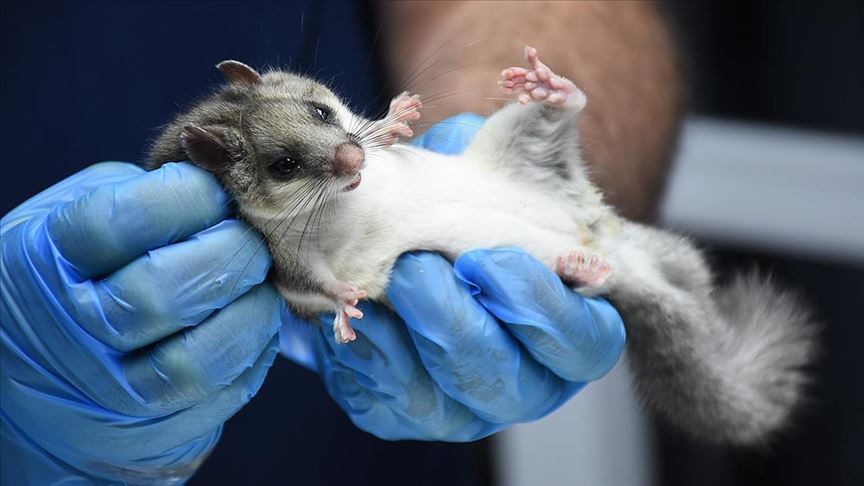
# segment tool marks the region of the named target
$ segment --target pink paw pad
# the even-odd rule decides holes
[[[358,313],[361,316],[356,318],[362,317],[362,313],[354,307],[347,306],[343,309],[337,309],[333,324],[333,330],[336,342],[340,344],[345,344],[354,341],[356,338],[356,334],[350,323],[350,317],[354,317],[347,309],[352,309]]]
[[[569,103],[581,109],[585,102],[585,95],[573,82],[552,72],[550,68],[540,61],[536,48],[525,46],[525,58],[531,68],[517,67],[505,68],[501,73],[502,79],[499,83],[505,93],[510,94],[518,94],[517,99],[521,104],[526,104],[532,101],[541,101],[551,106],[559,107]]]
[[[568,283],[586,287],[599,287],[605,282],[611,273],[611,269],[607,263],[603,262],[599,256],[593,254],[589,259],[583,252],[572,252],[567,256],[558,258],[556,266],[556,273],[564,280]]]
[[[423,105],[418,95],[412,95],[407,92],[404,92],[392,99],[387,116],[380,122],[382,125],[380,138],[383,144],[387,145],[391,145],[395,143],[401,138],[406,138],[414,135],[413,131],[408,124],[421,118],[421,111]]]
[[[333,329],[336,342],[342,344],[356,340],[356,334],[350,323],[350,318],[359,319],[363,319],[363,313],[356,306],[360,300],[367,296],[366,291],[359,289],[351,283],[343,282],[337,282],[332,286],[331,290],[337,300],[336,313],[333,324]]]

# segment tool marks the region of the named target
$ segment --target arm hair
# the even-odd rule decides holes
[[[581,144],[593,181],[603,189],[607,200],[627,217],[644,221],[653,218],[675,143],[682,112],[679,75],[672,39],[654,5],[644,2],[387,2],[379,4],[385,62],[393,83],[429,98],[423,122],[434,122],[459,112],[469,111],[488,115],[507,101],[495,83],[504,67],[525,64],[520,54],[526,43],[537,47],[544,62],[558,73],[571,79],[586,92],[589,101],[580,122]],[[405,85],[405,79],[417,77]]]

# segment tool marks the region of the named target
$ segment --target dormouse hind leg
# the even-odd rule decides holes
[[[528,67],[509,67],[502,71],[502,79],[499,83],[505,93],[515,95],[518,102],[506,106],[491,116],[477,134],[466,155],[493,165],[502,170],[517,174],[521,179],[537,181],[542,184],[548,182],[559,186],[568,185],[570,181],[583,179],[577,128],[577,116],[586,103],[585,94],[572,82],[556,74],[540,60],[536,48],[526,46],[525,55]]]
[[[611,273],[611,267],[598,255],[588,255],[580,251],[574,251],[557,259],[556,272],[565,283],[574,287],[577,292],[586,297],[595,296],[603,293],[607,290],[604,285]]]
[[[508,67],[501,72],[502,79],[499,83],[505,93],[510,94],[518,94],[517,99],[521,104],[526,105],[532,101],[539,102],[551,107],[566,107],[577,112],[582,110],[586,103],[586,96],[573,82],[552,72],[550,68],[540,61],[536,48],[528,46],[525,49],[525,58],[530,67]]]

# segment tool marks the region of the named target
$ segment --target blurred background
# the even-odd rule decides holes
[[[800,415],[796,427],[770,447],[760,451],[733,451],[701,446],[660,427],[657,432],[659,484],[746,485],[864,484],[864,469],[859,460],[864,454],[864,360],[859,346],[864,340],[864,317],[859,306],[864,293],[864,43],[864,4],[858,2],[712,2],[706,4],[664,3],[687,60],[694,113],[721,120],[698,118],[688,123],[663,210],[664,223],[691,230],[713,249],[721,269],[755,264],[772,272],[776,279],[798,290],[824,324],[822,358],[814,372],[812,401]]]
[[[326,394],[315,375],[279,359],[257,398],[226,425],[222,441],[191,484],[226,484],[283,481],[298,484],[419,484],[758,485],[864,485],[864,359],[858,348],[864,339],[864,318],[858,308],[864,294],[864,8],[860,2],[683,2],[659,4],[678,40],[690,91],[691,114],[687,120],[661,212],[660,224],[688,232],[708,248],[724,279],[732,268],[759,266],[802,294],[824,324],[822,359],[814,371],[812,400],[789,432],[762,450],[732,450],[695,443],[641,413],[630,392],[626,368],[621,366],[548,418],[473,444],[387,443],[356,430]],[[221,79],[213,65],[224,58],[238,58],[254,66],[279,65],[331,79],[355,106],[380,107],[391,93],[382,93],[379,61],[370,52],[379,26],[368,2],[204,3],[4,2],[0,8],[0,212],[4,213],[60,179],[100,160],[139,161],[159,126]],[[333,468],[327,458],[336,450],[352,459],[349,469]]]

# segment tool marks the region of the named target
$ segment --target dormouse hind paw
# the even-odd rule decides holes
[[[566,256],[557,258],[556,272],[564,282],[575,287],[577,292],[586,296],[593,296],[601,294],[605,290],[603,287],[611,273],[611,267],[597,255],[592,255],[588,257],[582,251],[573,251]]]
[[[506,94],[517,94],[517,100],[524,105],[532,101],[542,102],[550,106],[557,107],[566,106],[581,110],[586,102],[586,96],[573,82],[552,72],[550,68],[539,60],[537,49],[526,45],[525,52],[525,58],[531,68],[517,67],[511,67],[504,69],[501,73],[502,79],[498,82]]]

